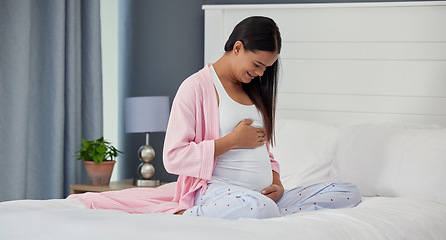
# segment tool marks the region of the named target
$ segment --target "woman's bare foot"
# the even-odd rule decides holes
[[[173,214],[178,215],[182,215],[185,211],[186,210],[181,210],[175,213]]]

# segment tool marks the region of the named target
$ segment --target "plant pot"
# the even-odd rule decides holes
[[[95,186],[100,186],[109,185],[111,176],[113,169],[114,165],[117,161],[104,161],[98,164],[97,164],[93,161],[84,161],[84,163],[88,177],[89,181],[89,184]]]

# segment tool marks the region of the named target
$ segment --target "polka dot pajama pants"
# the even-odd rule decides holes
[[[241,187],[232,185],[220,184],[208,184],[208,188],[204,194],[197,192],[194,207],[186,210],[182,215],[213,217],[229,219],[248,218],[268,218],[284,216],[290,214],[305,211],[311,211],[325,209],[347,208],[356,206],[361,200],[361,196],[357,187],[353,184],[336,182],[319,183],[305,187],[299,187],[285,191],[281,199],[276,203],[269,198],[258,192]]]

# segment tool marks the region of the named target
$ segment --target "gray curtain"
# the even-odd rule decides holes
[[[66,197],[69,192],[69,185],[81,183],[86,181],[85,171],[81,161],[75,161],[75,152],[81,144],[81,138],[94,139],[102,136],[102,84],[100,38],[100,11],[99,0],[0,0],[0,201],[19,199],[45,199]]]

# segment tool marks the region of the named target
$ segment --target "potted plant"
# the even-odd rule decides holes
[[[118,150],[102,137],[94,141],[88,141],[82,138],[82,144],[80,150],[76,152],[78,154],[76,160],[83,160],[87,173],[90,185],[100,186],[101,185],[109,185],[110,179],[115,162],[116,157],[120,154],[122,154],[122,152]]]

